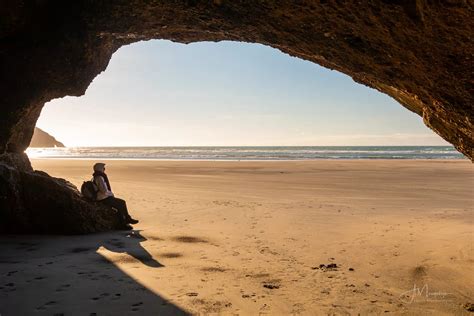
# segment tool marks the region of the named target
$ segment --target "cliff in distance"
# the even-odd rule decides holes
[[[30,144],[29,147],[65,147],[65,145],[57,140],[51,135],[44,131],[39,128],[35,127],[34,133]]]

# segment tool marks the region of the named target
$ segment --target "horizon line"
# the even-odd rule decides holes
[[[446,145],[90,145],[68,146],[60,147],[56,146],[52,147],[27,147],[30,148],[85,148],[83,147],[92,148],[154,148],[161,147],[165,148],[188,147],[225,147],[229,148],[242,147],[454,147],[454,146],[450,144]]]

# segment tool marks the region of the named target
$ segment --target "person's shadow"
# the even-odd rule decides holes
[[[163,265],[154,259],[150,253],[146,249],[142,247],[141,242],[148,240],[140,234],[141,230],[132,230],[130,231],[123,232],[124,238],[117,239],[117,238],[110,239],[102,243],[101,243],[104,248],[110,251],[118,253],[126,253],[138,260],[145,265],[149,266],[154,268],[163,267]]]
[[[138,230],[75,236],[32,236],[22,235],[0,236],[0,284],[9,286],[0,286],[0,315],[51,315],[55,314],[106,315],[188,315],[189,312],[172,303],[151,290],[144,286],[120,266],[128,260],[138,260],[147,269],[164,267],[140,244],[146,240]],[[115,261],[113,253],[125,254]],[[112,257],[100,250],[102,247],[111,252]],[[125,258],[126,253],[132,258]],[[140,268],[135,264],[133,268]]]

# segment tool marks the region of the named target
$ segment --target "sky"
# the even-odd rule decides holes
[[[36,125],[51,134],[67,146],[273,146],[418,145],[448,145],[445,141],[425,126],[420,117],[406,109],[389,97],[375,90],[356,83],[346,75],[323,68],[313,63],[289,56],[275,49],[258,44],[234,42],[202,42],[185,45],[162,40],[153,40],[122,47],[113,56],[106,70],[95,78],[83,96],[55,99],[46,104]]]

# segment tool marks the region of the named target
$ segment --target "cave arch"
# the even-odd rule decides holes
[[[121,46],[141,40],[156,39],[168,39],[179,42],[234,40],[259,43],[273,47],[291,55],[314,62],[349,75],[356,81],[390,95],[405,107],[423,117],[424,123],[467,156],[473,160],[473,95],[472,31],[474,27],[471,2],[459,0],[441,1],[380,1],[355,3],[336,1],[229,1],[225,0],[203,1],[192,0],[167,2],[153,1],[78,1],[70,2],[49,0],[27,3],[8,3],[2,9],[0,26],[1,49],[2,115],[0,119],[0,152],[23,152],[29,144],[36,121],[45,102],[68,95],[81,96],[95,76],[106,68],[112,54]]]

